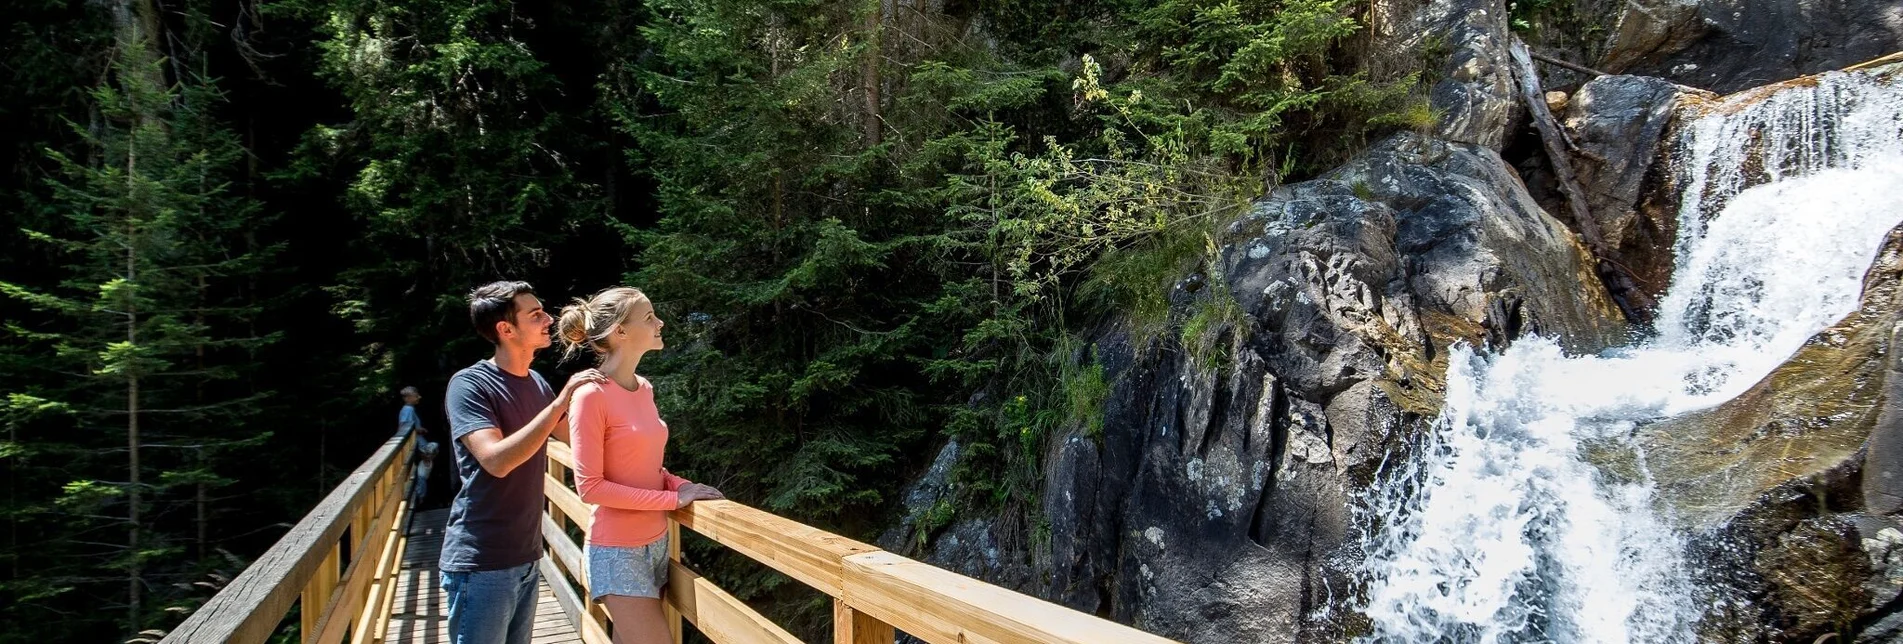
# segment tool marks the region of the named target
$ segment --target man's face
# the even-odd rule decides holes
[[[403,400],[410,405],[417,405],[420,401],[420,395],[413,393],[408,393],[403,395]]]
[[[510,325],[513,329],[505,329],[503,337],[504,343],[514,343],[525,348],[534,349],[546,348],[552,344],[550,332],[554,319],[547,314],[538,298],[531,294],[522,293],[515,296],[514,301],[516,311]]]

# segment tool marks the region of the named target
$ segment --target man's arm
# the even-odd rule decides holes
[[[484,471],[495,477],[504,477],[536,454],[565,415],[574,391],[579,385],[606,379],[596,370],[589,368],[572,376],[551,404],[543,409],[526,426],[505,437],[499,428],[493,427],[478,429],[467,433],[460,439]],[[567,431],[564,427],[559,438],[567,439]]]
[[[549,436],[553,439],[572,446],[570,423],[567,420],[569,414],[570,406],[565,405],[561,408],[562,412],[555,420]]]

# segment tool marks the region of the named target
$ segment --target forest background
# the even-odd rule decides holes
[[[443,428],[440,393],[449,374],[489,353],[468,327],[463,294],[498,277],[531,281],[551,306],[620,283],[646,289],[671,327],[669,350],[647,363],[674,434],[669,467],[757,507],[867,540],[891,524],[899,493],[947,438],[961,441],[956,500],[933,509],[916,542],[963,513],[987,513],[1047,535],[1034,508],[1044,439],[1068,423],[1097,424],[1108,384],[1081,337],[1109,323],[1179,338],[1182,349],[1224,359],[1212,328],[1237,311],[1219,298],[1192,310],[1170,307],[1170,290],[1213,251],[1216,231],[1274,185],[1324,171],[1387,131],[1430,126],[1421,61],[1368,52],[1362,0],[595,0],[13,0],[0,39],[0,471],[0,642],[151,640],[213,594],[393,431],[400,385],[422,388],[425,425]],[[696,567],[800,633],[822,627],[825,604],[780,576],[697,546]],[[552,382],[585,365],[549,355],[536,365]],[[1516,17],[1559,9],[1517,4]]]

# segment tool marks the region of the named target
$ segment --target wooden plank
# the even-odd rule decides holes
[[[561,616],[572,632],[577,632],[576,626],[581,623],[583,612],[581,599],[567,583],[551,558],[546,555],[537,563],[545,582],[550,588],[552,597],[559,606]]]
[[[663,613],[664,619],[669,629],[672,644],[682,644],[684,635],[683,616],[669,603],[663,601]],[[669,518],[668,525],[668,557],[672,565],[680,565],[682,561],[681,552],[681,539],[680,524]]]
[[[678,563],[671,563],[670,578],[665,590],[668,604],[673,606],[711,640],[720,644],[785,644],[801,642],[797,638],[713,584]]]
[[[1133,644],[1164,644],[1169,640],[880,550],[845,558],[846,604],[904,632],[934,644],[1000,643]]]
[[[383,589],[382,600],[375,608],[375,618],[366,633],[367,641],[374,643],[383,641],[394,604],[398,579],[408,541],[406,534],[411,506],[408,495],[393,489],[392,496],[401,500],[394,515],[386,537],[388,544],[385,549],[385,555],[379,559],[377,578]],[[407,482],[407,477],[398,477],[399,481]]]
[[[369,483],[403,454],[410,443],[410,431],[399,431],[337,486],[290,531],[180,625],[171,630],[161,642],[229,642],[237,644],[257,644],[266,641],[289,610],[306,583],[343,533],[348,517],[365,501],[371,490]]]
[[[568,481],[567,473],[570,468],[551,456],[547,464],[547,474],[556,481],[564,484]],[[545,512],[553,517],[554,522],[560,529],[565,529],[567,519],[565,514],[550,500],[547,505]],[[549,446],[551,451],[559,441],[551,441]],[[570,449],[567,445],[563,443],[563,449]]]
[[[555,562],[586,591],[589,586],[583,562],[583,554],[580,547],[558,528],[550,517],[544,515],[542,522],[542,531],[546,547]]]
[[[389,571],[388,576],[385,580],[386,586],[390,590],[384,594],[384,600],[377,613],[378,617],[370,632],[374,637],[373,642],[380,642],[384,641],[398,592],[396,588],[400,571],[400,564]],[[400,562],[403,553],[407,547],[407,537],[398,535],[396,549],[397,561]]]
[[[567,488],[564,484],[550,477],[544,477],[545,495],[549,501],[559,508],[563,514],[576,523],[585,532],[592,528],[592,519],[589,506],[582,501],[576,492]]]
[[[833,605],[834,644],[893,644],[895,640],[895,629],[890,625],[852,607],[843,600],[835,599]]]
[[[557,440],[549,440],[547,444],[546,452],[549,459],[555,463],[570,469],[575,467],[572,446]]]
[[[310,578],[306,583],[300,597],[300,604],[306,608],[300,612],[302,641],[308,644],[314,641],[324,612],[323,608],[329,606],[337,578],[337,570],[340,565],[341,551],[341,544],[333,544]]]
[[[856,554],[877,551],[875,547],[727,500],[709,500],[695,502],[670,514],[678,523],[836,598],[842,595],[842,559]]]
[[[357,551],[336,588],[325,604],[316,628],[306,634],[306,642],[317,644],[334,644],[343,640],[347,628],[358,622],[365,604],[365,597],[374,579],[374,570],[382,554],[380,546],[375,539],[358,539],[355,547]],[[380,512],[377,522],[371,526],[369,534],[381,535],[394,517],[384,517]],[[385,502],[397,501],[393,497]]]

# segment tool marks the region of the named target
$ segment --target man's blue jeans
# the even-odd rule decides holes
[[[441,572],[441,586],[448,599],[448,626],[449,644],[529,644],[532,636],[538,592],[539,571],[535,562],[500,570],[463,572]]]

